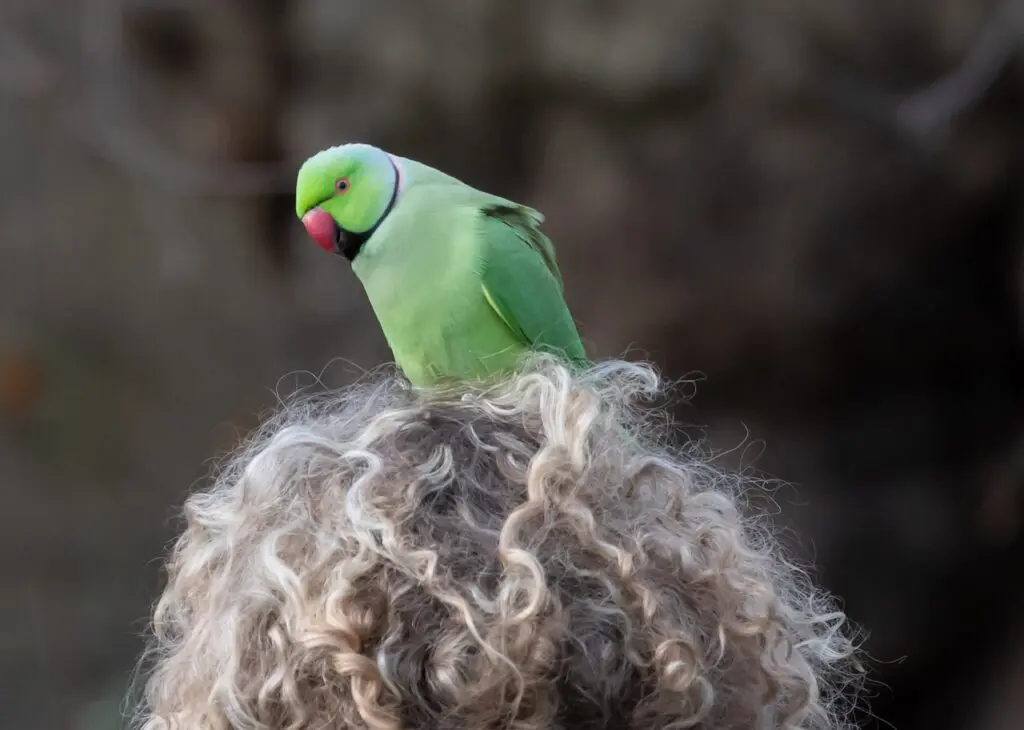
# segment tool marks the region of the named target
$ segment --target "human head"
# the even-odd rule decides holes
[[[507,381],[477,391],[421,392],[390,376],[368,381],[343,392],[290,403],[230,459],[211,487],[188,498],[187,525],[168,562],[169,581],[154,614],[153,666],[139,720],[146,730],[360,728],[375,730],[655,730],[663,728],[840,728],[839,701],[854,685],[842,615],[804,573],[791,566],[763,522],[742,516],[738,498],[743,480],[715,470],[696,450],[673,449],[658,412],[642,404],[662,391],[659,379],[649,366],[610,361],[576,374],[549,358],[539,358]]]

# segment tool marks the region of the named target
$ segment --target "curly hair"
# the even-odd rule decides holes
[[[742,516],[744,479],[718,471],[694,448],[673,447],[665,413],[645,403],[666,391],[656,372],[648,365],[606,361],[578,374],[543,356],[502,383],[420,392],[398,377],[378,377],[338,393],[293,400],[231,457],[211,485],[186,501],[187,526],[168,559],[169,582],[153,613],[152,665],[137,723],[146,730],[294,730],[340,728],[376,730],[529,730],[842,728],[858,683],[854,645],[833,600],[787,559],[763,519]]]

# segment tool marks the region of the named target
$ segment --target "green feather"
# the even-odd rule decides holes
[[[562,296],[563,285],[551,242],[537,227],[536,222],[521,209],[502,207],[492,207],[482,211],[478,232],[485,250],[481,285],[488,303],[524,345],[563,357],[574,363],[586,363],[586,355],[574,322]]]

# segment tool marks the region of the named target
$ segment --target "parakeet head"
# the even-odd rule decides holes
[[[399,175],[395,162],[385,151],[367,144],[353,143],[326,149],[309,158],[299,169],[296,186],[296,213],[315,242],[325,250],[345,256],[350,261],[354,260],[366,242],[394,207],[399,187]]]

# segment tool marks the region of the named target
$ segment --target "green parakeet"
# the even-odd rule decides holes
[[[345,256],[362,283],[398,366],[414,386],[426,386],[450,379],[481,379],[512,370],[528,350],[552,352],[575,364],[586,364],[587,357],[575,324],[563,297],[563,285],[552,242],[538,229],[544,217],[535,210],[473,188],[433,168],[366,144],[352,143],[326,149],[309,158],[299,169],[296,186],[296,213],[315,242],[325,250]]]

